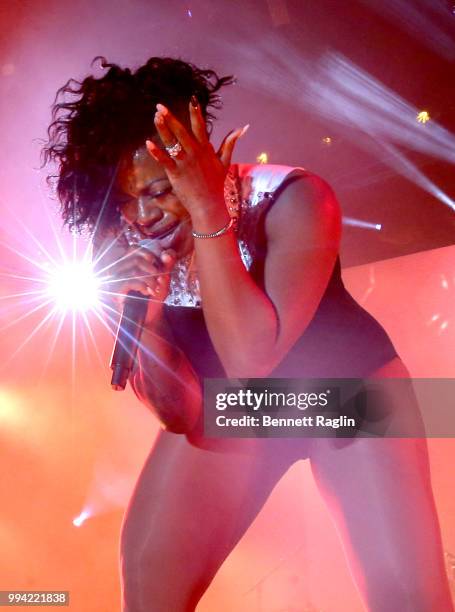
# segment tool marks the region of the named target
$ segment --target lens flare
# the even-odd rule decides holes
[[[56,308],[61,312],[65,312],[69,310],[85,312],[96,308],[99,304],[99,295],[100,283],[93,271],[93,267],[89,262],[79,261],[72,261],[57,267],[50,272],[50,276],[47,293],[54,300]]]

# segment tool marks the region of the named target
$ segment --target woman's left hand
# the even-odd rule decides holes
[[[204,118],[199,104],[194,105],[194,96],[189,105],[189,111],[191,126],[191,131],[187,130],[177,118],[164,106],[158,103],[154,121],[159,136],[165,147],[171,147],[179,143],[182,149],[174,158],[150,140],[145,143],[151,156],[163,166],[170,181],[175,194],[181,203],[191,215],[202,211],[209,212],[224,206],[224,182],[231,160],[234,147],[238,139],[245,133],[249,126],[232,131],[224,138],[219,150],[215,151],[209,139]]]

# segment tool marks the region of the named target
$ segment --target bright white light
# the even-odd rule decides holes
[[[441,332],[446,329],[449,323],[446,319],[441,325],[440,328],[440,332]]]
[[[50,273],[50,277],[47,294],[54,299],[56,308],[61,311],[65,311],[69,310],[85,312],[94,308],[99,304],[99,282],[94,272],[91,264],[87,262],[73,261],[60,266]]]
[[[72,522],[74,526],[79,527],[83,524],[83,523],[90,515],[91,514],[87,511],[82,511],[79,516],[76,517]]]
[[[370,222],[350,217],[344,216],[343,215],[342,222],[345,226],[346,225],[363,228],[368,229],[381,230],[382,224]]]

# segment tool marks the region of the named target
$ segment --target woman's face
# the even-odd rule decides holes
[[[171,185],[162,166],[151,157],[144,146],[136,150],[134,154],[125,159],[120,170],[116,188],[122,193],[120,211],[126,222],[136,228],[144,238],[155,239],[162,249],[172,248],[179,258],[191,252],[193,245],[190,215],[182,205],[172,191]]]

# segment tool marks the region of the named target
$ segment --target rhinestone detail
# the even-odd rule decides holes
[[[237,233],[238,246],[242,261],[247,271],[251,268],[256,254],[255,241],[257,224],[260,216],[273,197],[273,192],[252,192],[243,198],[241,180],[237,173],[237,166],[231,166],[225,180],[224,197],[227,209],[235,220],[234,229]],[[193,257],[193,252],[177,261],[171,274],[170,289],[164,303],[170,306],[178,306],[202,308],[202,303],[200,293],[200,286],[196,269],[191,264]],[[123,232],[129,245],[137,245],[141,238],[140,233],[132,227],[125,224]]]

